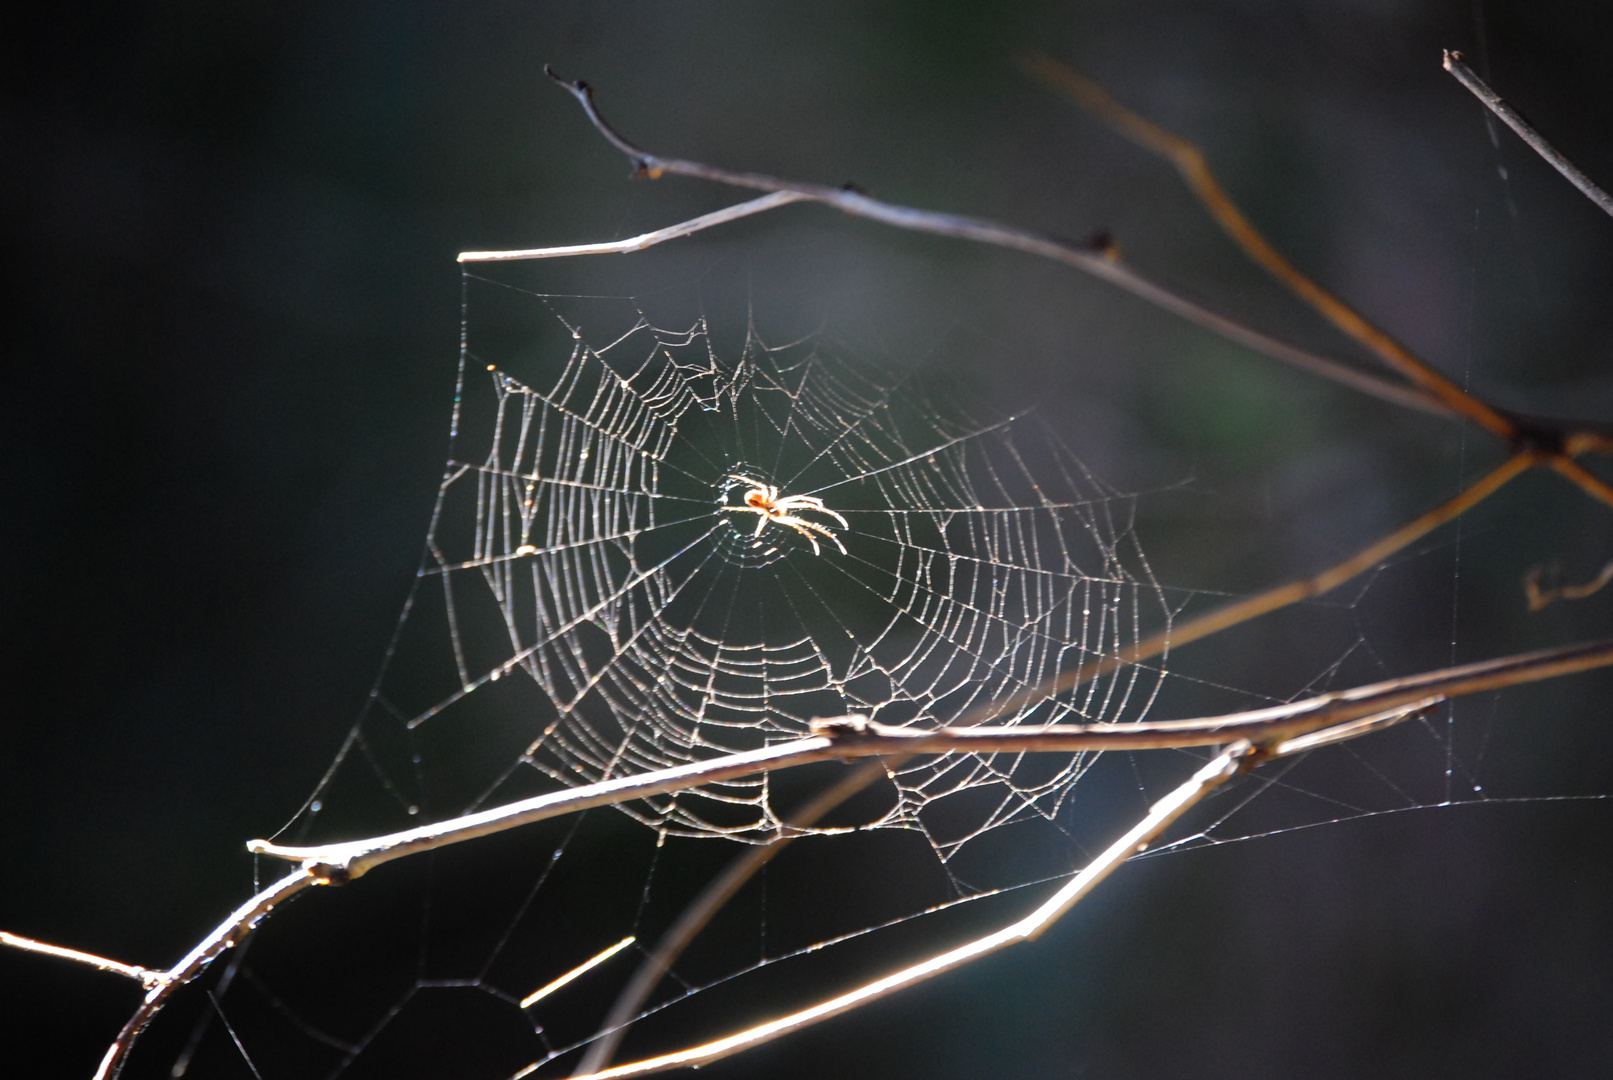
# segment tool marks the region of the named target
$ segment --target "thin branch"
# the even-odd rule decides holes
[[[1536,612],[1559,600],[1575,601],[1588,598],[1613,581],[1613,561],[1608,561],[1595,577],[1578,585],[1560,585],[1542,586],[1542,580],[1548,575],[1540,568],[1532,569],[1525,577],[1525,589],[1529,611]],[[1557,571],[1553,570],[1550,576],[1556,581]]]
[[[1170,162],[1228,236],[1255,262],[1339,329],[1377,355],[1385,364],[1442,401],[1451,410],[1470,419],[1505,440],[1517,437],[1516,425],[1489,406],[1477,400],[1289,263],[1244,216],[1215,178],[1202,151],[1195,144],[1155,124],[1120,104],[1095,82],[1042,53],[1034,53],[1026,60],[1030,71],[1048,85],[1063,91],[1122,135]]]
[[[812,736],[777,745],[567,789],[401,832],[348,842],[318,846],[284,846],[264,840],[248,841],[247,850],[305,864],[310,872],[333,883],[344,883],[397,858],[504,831],[510,828],[600,806],[611,805],[815,762],[867,755],[845,753],[832,737]]]
[[[131,965],[78,950],[49,944],[0,930],[0,945],[75,962],[124,976],[140,982],[148,988],[153,985],[162,977],[162,973],[136,965]]]
[[[1607,214],[1613,215],[1613,198],[1564,156],[1514,109],[1465,64],[1463,54],[1452,50],[1443,50],[1443,66],[1486,107],[1507,125],[1542,158]]]
[[[1133,663],[1156,656],[1295,603],[1327,593],[1474,507],[1539,460],[1533,452],[1519,453],[1451,499],[1322,572],[1240,600],[1182,622],[1107,656],[1085,664],[1042,686],[985,707],[967,718],[968,723],[980,722],[1024,706],[1036,700],[1087,682]]]
[[[204,938],[174,967],[160,974],[160,980],[148,990],[146,997],[124,1026],[105,1054],[95,1075],[95,1080],[116,1080],[140,1035],[173,993],[201,973],[211,961],[250,932],[258,922],[277,906],[308,887],[329,882],[316,876],[306,868],[299,868],[246,901]]]
[[[737,858],[694,899],[666,932],[620,992],[573,1075],[579,1076],[606,1068],[644,1002],[678,958],[718,912],[751,878],[801,834],[786,834],[771,843],[751,848]],[[864,763],[784,819],[785,828],[805,829],[888,773],[902,759],[882,759]]]
[[[1569,457],[1559,454],[1549,458],[1547,462],[1553,470],[1568,479],[1587,493],[1608,505],[1613,507],[1613,487],[1590,472]]]
[[[1395,725],[1424,714],[1445,700],[1442,695],[1436,695],[1352,721],[1275,743],[1265,756],[1273,759],[1303,753],[1326,746],[1354,739]]]
[[[1299,752],[1391,726],[1423,711],[1439,699],[1431,698],[1278,745],[1270,754],[1243,740],[1232,745],[1163,799],[1153,805],[1143,819],[1028,915],[1001,929],[808,1008],[702,1045],[600,1071],[578,1070],[573,1080],[602,1080],[651,1074],[674,1068],[700,1066],[820,1022],[970,962],[1015,943],[1035,939],[1134,854],[1141,851],[1190,808],[1243,769],[1268,758]],[[536,1063],[515,1075],[518,1080],[536,1070]]]
[[[385,862],[568,813],[824,760],[939,753],[1043,752],[1208,746],[1242,739],[1255,746],[1276,749],[1300,736],[1391,710],[1423,707],[1429,700],[1517,685],[1613,664],[1613,641],[1598,641],[1484,661],[1310,698],[1293,704],[1193,720],[1114,724],[949,728],[926,731],[886,727],[856,716],[814,723],[814,735],[767,748],[575,788],[395,834],[317,847],[287,847],[255,839],[248,850],[300,862],[302,866],[240,905],[153,986],[103,1058],[96,1080],[115,1080],[141,1032],[173,992],[199,974],[215,957],[236,943],[276,907],[310,886],[344,883]],[[1376,728],[1358,725],[1351,737]]]
[[[303,863],[305,871],[319,883],[341,883],[392,860],[569,813],[825,760],[951,752],[1056,752],[1211,746],[1242,738],[1261,743],[1287,738],[1436,695],[1453,696],[1524,683],[1613,664],[1613,641],[1599,641],[1500,658],[1316,696],[1290,704],[1204,718],[1115,724],[953,727],[927,730],[886,726],[855,716],[813,722],[814,735],[774,746],[574,788],[394,834],[321,846],[293,847],[256,839],[247,845],[250,851]]]
[[[636,935],[629,935],[598,953],[583,963],[564,973],[525,997],[519,1003],[520,1009],[525,1009],[554,993],[579,977],[608,960],[621,951],[636,942]]]
[[[652,154],[627,141],[600,116],[587,83],[567,81],[548,71],[551,77],[574,96],[601,135],[632,161],[636,174],[654,179],[669,173],[788,196],[778,202],[811,201],[832,206],[846,213],[906,230],[988,244],[1043,257],[1086,272],[1167,311],[1265,355],[1397,405],[1443,415],[1459,413],[1429,392],[1383,379],[1340,362],[1307,351],[1243,325],[1161,285],[1123,263],[1112,245],[1074,242],[1054,235],[973,217],[924,210],[881,201],[856,190],[788,180],[765,174],[721,169],[706,164]],[[648,240],[644,246],[765,209],[752,201],[614,244],[578,245],[511,252],[465,253],[461,261],[487,261],[633,250],[639,241]]]
[[[1223,752],[1149,810],[1147,815],[1030,914],[999,930],[816,1005],[702,1045],[589,1074],[588,1080],[644,1075],[679,1067],[700,1066],[806,1027],[968,963],[1017,942],[1034,939],[1133,854],[1142,849],[1183,814],[1221,784],[1236,775],[1243,760],[1255,752],[1248,743],[1239,743]]]
[[[684,222],[619,241],[520,250],[463,252],[456,257],[460,263],[476,262],[517,261],[599,254],[629,253],[639,251],[666,241],[693,234],[718,225],[768,211],[790,203],[805,200],[807,196],[791,191],[778,191],[771,194],[690,219]]]
[[[960,751],[972,753],[1079,751],[1122,749],[1158,749],[1221,745],[1241,738],[1257,744],[1270,744],[1388,710],[1415,705],[1433,697],[1455,697],[1613,665],[1613,639],[1472,663],[1316,696],[1298,702],[1215,717],[1119,724],[949,727],[928,730],[886,726],[855,717],[815,722],[813,727],[865,752],[922,754]]]

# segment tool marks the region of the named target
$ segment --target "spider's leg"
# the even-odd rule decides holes
[[[778,503],[779,507],[787,511],[792,510],[809,510],[824,514],[834,519],[844,528],[849,528],[849,524],[842,516],[825,506],[821,498],[814,496],[792,496],[786,498]]]
[[[782,523],[787,523],[808,538],[813,546],[815,554],[819,553],[818,546],[812,532],[818,533],[834,543],[837,548],[845,555],[846,550],[838,539],[831,531],[824,527],[801,518],[792,516]]]

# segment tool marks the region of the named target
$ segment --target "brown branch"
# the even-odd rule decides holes
[[[1317,696],[1299,702],[1216,717],[1116,724],[950,727],[927,730],[886,726],[854,717],[814,722],[814,730],[855,745],[864,752],[921,754],[948,752],[990,753],[1158,749],[1221,745],[1243,738],[1257,745],[1269,744],[1437,697],[1453,697],[1546,679],[1613,664],[1613,641],[1601,641],[1478,662]]]
[[[1596,593],[1613,581],[1613,561],[1608,561],[1595,577],[1579,585],[1555,585],[1544,588],[1541,583],[1546,574],[1541,568],[1532,569],[1525,577],[1525,590],[1530,612],[1538,611],[1559,600],[1573,601],[1587,598]],[[1556,570],[1550,575],[1556,579]]]
[[[883,726],[858,716],[814,723],[814,735],[768,748],[579,787],[399,833],[318,847],[287,847],[259,840],[247,844],[250,851],[301,862],[301,867],[246,901],[208,934],[173,968],[161,973],[104,1057],[96,1080],[115,1080],[142,1031],[174,991],[195,977],[278,906],[310,886],[345,883],[381,863],[573,812],[824,760],[940,753],[1058,752],[1221,745],[1236,740],[1281,752],[1282,744],[1310,733],[1355,724],[1330,742],[1375,730],[1379,723],[1361,724],[1363,718],[1426,705],[1430,699],[1486,691],[1613,665],[1613,641],[1598,641],[1496,659],[1322,695],[1288,705],[1192,720],[1111,724],[949,728],[926,731]]]
[[[1590,472],[1571,458],[1561,454],[1548,457],[1547,462],[1553,470],[1568,479],[1581,489],[1609,506],[1613,506],[1613,487]]]
[[[1593,497],[1613,506],[1613,488],[1570,460],[1585,449],[1606,450],[1613,441],[1600,433],[1528,428],[1466,392],[1288,262],[1245,217],[1215,178],[1200,147],[1157,125],[1119,103],[1100,86],[1068,66],[1038,52],[1027,57],[1026,67],[1046,84],[1065,93],[1120,134],[1170,162],[1227,235],[1277,281],[1392,368],[1437,398],[1448,409],[1469,419],[1517,448],[1532,447],[1543,452],[1537,463],[1547,463]]]
[[[737,858],[687,906],[674,924],[663,935],[618,996],[573,1075],[580,1076],[595,1072],[607,1066],[646,999],[680,956],[724,905],[756,874],[801,834],[785,834],[771,843],[753,847]],[[884,776],[903,759],[867,761],[783,820],[787,829],[805,829],[811,827],[825,815]]]
[[[1270,357],[1399,406],[1445,415],[1459,414],[1433,394],[1384,379],[1261,333],[1164,287],[1124,263],[1112,245],[1077,242],[1041,232],[967,216],[918,209],[882,201],[858,191],[784,179],[760,173],[722,169],[707,164],[653,154],[627,141],[601,116],[586,82],[568,82],[546,68],[547,74],[576,98],[597,131],[632,162],[637,175],[655,179],[669,173],[712,181],[729,186],[789,195],[788,201],[812,201],[832,206],[850,215],[911,231],[989,244],[1046,258],[1093,275],[1151,304]],[[461,261],[496,261],[633,250],[689,233],[715,222],[757,212],[758,199],[683,223],[619,242],[502,252],[463,253]]]
[[[1202,151],[1195,144],[1151,122],[1120,104],[1095,82],[1042,53],[1032,54],[1026,61],[1028,69],[1046,84],[1062,91],[1122,135],[1170,162],[1227,235],[1255,262],[1344,333],[1366,347],[1391,368],[1438,398],[1451,410],[1470,419],[1502,439],[1513,439],[1519,434],[1512,421],[1463,390],[1289,263],[1244,216],[1215,178]]]
[[[991,704],[966,717],[965,723],[978,723],[1027,705],[1040,698],[1086,683],[1125,666],[1164,654],[1167,650],[1214,635],[1226,629],[1309,598],[1325,594],[1477,505],[1536,462],[1538,456],[1525,451],[1513,457],[1459,494],[1337,564],[1311,577],[1279,586],[1180,623],[1109,655],[1083,665],[1048,683],[1003,701]]]
[[[1555,169],[1604,212],[1613,215],[1613,198],[1563,155],[1515,110],[1466,65],[1462,52],[1443,50],[1443,66],[1487,108],[1508,126],[1543,159]]]

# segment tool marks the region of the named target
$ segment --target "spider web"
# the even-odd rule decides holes
[[[469,275],[450,447],[419,571],[373,691],[329,773],[282,837],[299,841],[373,834],[555,790],[801,738],[813,719],[855,713],[910,727],[963,722],[1058,677],[1075,686],[990,717],[993,724],[1138,720],[1163,704],[1218,696],[1230,707],[1273,700],[1164,661],[1117,667],[1105,660],[1216,596],[1157,584],[1134,536],[1134,501],[1094,479],[1035,415],[1003,416],[963,406],[924,370],[857,357],[824,334],[775,345],[753,327],[726,346],[706,318],[653,319],[639,300],[551,295]],[[234,1029],[264,1075],[562,1075],[593,1040],[627,975],[736,850],[714,837],[757,843],[806,834],[723,910],[637,1011],[621,1061],[734,1029],[763,1002],[770,1017],[1023,912],[1024,891],[1071,873],[1197,763],[1193,754],[957,755],[920,756],[891,766],[885,781],[815,825],[792,824],[788,813],[846,767],[830,764],[629,803],[386,867],[388,888],[343,890],[289,926],[276,919],[213,977]],[[1445,716],[1264,772],[1212,799],[1209,819],[1156,854],[1293,831],[1324,822],[1514,795],[1480,779],[1510,753],[1491,705],[1477,724],[1455,726]],[[1365,626],[1379,589],[1372,578],[1349,594],[1293,612],[1329,658],[1295,696],[1386,674]],[[823,503],[794,511],[832,534],[811,536],[744,508],[754,487]],[[367,974],[363,981],[309,979],[309,942]],[[207,1009],[178,1057],[182,1074],[200,1046],[230,1055]],[[549,996],[535,993],[621,941],[625,951]],[[1391,574],[1441,548],[1438,540],[1380,572]]]
[[[373,727],[392,723],[411,737],[518,743],[469,804],[499,803],[553,781],[570,786],[677,765],[804,736],[814,718],[861,714],[885,723],[930,726],[952,722],[1064,675],[1079,687],[1056,698],[1031,698],[993,722],[1116,721],[1145,714],[1160,677],[1135,666],[1083,677],[1170,613],[1127,527],[1127,503],[1103,487],[1033,418],[978,418],[925,390],[917,374],[854,359],[823,337],[772,347],[751,331],[732,361],[718,356],[703,320],[675,330],[655,326],[631,303],[564,300],[473,278],[456,437],[427,539],[428,556],[393,664],[408,677],[383,680],[357,736],[369,750]],[[1052,816],[1089,759],[1077,754],[1052,771],[1008,756],[939,755],[897,771],[893,804],[873,823],[931,833],[943,857],[978,833],[1031,815]],[[766,778],[643,801],[623,809],[665,833],[771,838],[782,825]],[[821,501],[831,540],[745,510],[744,495],[757,484]],[[941,799],[985,785],[1001,788],[1001,797],[938,833],[925,811]],[[434,799],[409,774],[380,770],[384,782],[414,807]]]

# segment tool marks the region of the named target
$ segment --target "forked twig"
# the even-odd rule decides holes
[[[1288,262],[1245,217],[1215,178],[1202,151],[1195,144],[1159,126],[1122,105],[1091,79],[1039,52],[1026,59],[1028,69],[1047,84],[1061,90],[1128,139],[1168,160],[1229,238],[1272,277],[1393,369],[1437,397],[1445,406],[1519,449],[1532,447],[1543,451],[1535,464],[1547,464],[1593,497],[1613,507],[1613,487],[1571,460],[1578,455],[1593,450],[1608,452],[1612,441],[1599,432],[1561,430],[1560,426],[1520,421],[1499,411],[1462,389]]]
[[[1141,850],[1182,815],[1237,772],[1243,761],[1254,753],[1252,745],[1240,742],[1221,753],[1165,798],[1154,804],[1141,820],[1030,914],[999,930],[810,1007],[705,1044],[577,1077],[577,1080],[595,1080],[651,1074],[673,1068],[703,1065],[825,1020],[965,964],[1020,941],[1033,940],[1133,854]],[[538,1062],[515,1074],[514,1080],[530,1074],[538,1067]]]
[[[1613,198],[1563,155],[1518,112],[1480,78],[1466,63],[1462,53],[1446,49],[1443,53],[1443,66],[1487,108],[1507,125],[1542,158],[1607,214],[1613,215]]]
[[[593,784],[391,835],[316,847],[291,847],[253,840],[248,849],[300,863],[299,868],[246,901],[168,971],[152,971],[0,932],[0,943],[99,967],[138,979],[148,988],[145,999],[107,1051],[97,1076],[116,1077],[140,1033],[170,996],[283,902],[312,885],[344,883],[385,862],[555,816],[822,760],[955,753],[1027,752],[1213,746],[1226,748],[1033,913],[999,931],[803,1011],[697,1048],[592,1074],[622,1076],[702,1063],[842,1012],[1040,932],[1121,863],[1242,767],[1367,734],[1411,716],[1443,698],[1529,682],[1613,664],[1613,642],[1595,642],[1446,669],[1251,712],[1181,721],[1029,727],[958,726],[927,731],[888,727],[853,716],[815,724],[813,735],[780,746]],[[893,226],[1020,250],[1082,269],[1154,304],[1252,348],[1396,404],[1465,416],[1522,449],[1502,466],[1450,501],[1326,572],[1209,613],[1104,662],[1109,670],[1333,587],[1469,508],[1533,464],[1546,464],[1601,500],[1613,504],[1613,488],[1571,459],[1580,452],[1613,450],[1613,440],[1596,432],[1533,432],[1462,391],[1290,266],[1248,223],[1215,181],[1197,148],[1122,108],[1100,90],[1087,106],[1174,162],[1230,235],[1258,262],[1416,386],[1403,386],[1270,338],[1161,287],[1123,264],[1112,246],[1076,242],[974,218],[918,210],[878,201],[856,191],[793,182],[648,154],[624,140],[600,117],[585,84],[563,83],[583,106],[597,129],[648,177],[673,172],[770,193],[760,198],[623,241],[516,252],[469,252],[460,257],[465,262],[633,251],[796,201],[817,201]],[[1062,688],[1056,684],[1038,689],[1044,697]]]
[[[1155,124],[1120,104],[1096,83],[1043,53],[1034,53],[1025,61],[1029,70],[1047,84],[1062,91],[1127,138],[1170,162],[1227,235],[1256,263],[1341,330],[1377,355],[1385,364],[1441,400],[1450,410],[1468,418],[1500,437],[1510,439],[1518,435],[1514,423],[1476,399],[1413,354],[1334,295],[1300,272],[1255,229],[1219,184],[1198,146]]]
[[[784,850],[801,833],[782,835],[771,843],[751,847],[727,866],[686,908],[657,942],[617,997],[573,1074],[579,1077],[606,1068],[647,997],[715,914],[757,873]],[[787,815],[783,823],[788,829],[805,829],[899,765],[904,758],[886,758],[864,763],[799,809]]]
[[[250,851],[301,863],[299,868],[241,904],[170,970],[151,973],[148,993],[102,1059],[97,1080],[115,1080],[141,1032],[172,994],[243,937],[275,908],[311,886],[345,883],[386,862],[569,813],[824,760],[962,752],[975,753],[1172,748],[1248,743],[1237,759],[1256,754],[1256,760],[1376,731],[1390,715],[1421,709],[1434,700],[1522,684],[1613,665],[1613,640],[1592,642],[1484,661],[1312,697],[1289,705],[1191,720],[1107,724],[948,728],[926,731],[887,727],[856,716],[820,722],[814,735],[772,747],[586,785],[394,834],[322,846],[294,847],[256,840],[247,844]],[[1164,829],[1185,804],[1157,826]],[[957,957],[936,971],[965,961]]]
[[[793,181],[758,173],[726,170],[696,162],[653,155],[622,138],[599,113],[586,82],[569,82],[547,72],[577,99],[600,134],[632,161],[637,174],[652,178],[671,173],[772,193],[777,201],[754,200],[621,241],[506,251],[463,252],[458,258],[462,263],[523,260],[634,251],[792,202],[811,201],[833,206],[848,214],[903,229],[984,243],[1037,255],[1085,271],[1167,311],[1265,355],[1397,405],[1443,415],[1455,414],[1433,394],[1386,379],[1292,345],[1240,323],[1149,279],[1124,263],[1110,243],[1080,243],[1049,234],[973,217],[924,210],[885,202],[853,189]]]
[[[573,1073],[573,1080],[609,1080],[703,1065],[828,1019],[1017,943],[1035,939],[1136,852],[1140,852],[1186,812],[1245,767],[1259,761],[1301,752],[1396,724],[1433,706],[1441,699],[1430,698],[1280,744],[1266,751],[1246,741],[1237,741],[1149,809],[1144,817],[1033,911],[1005,927],[812,1006],[707,1043],[600,1071]],[[537,1069],[538,1062],[514,1075],[517,1080]]]

